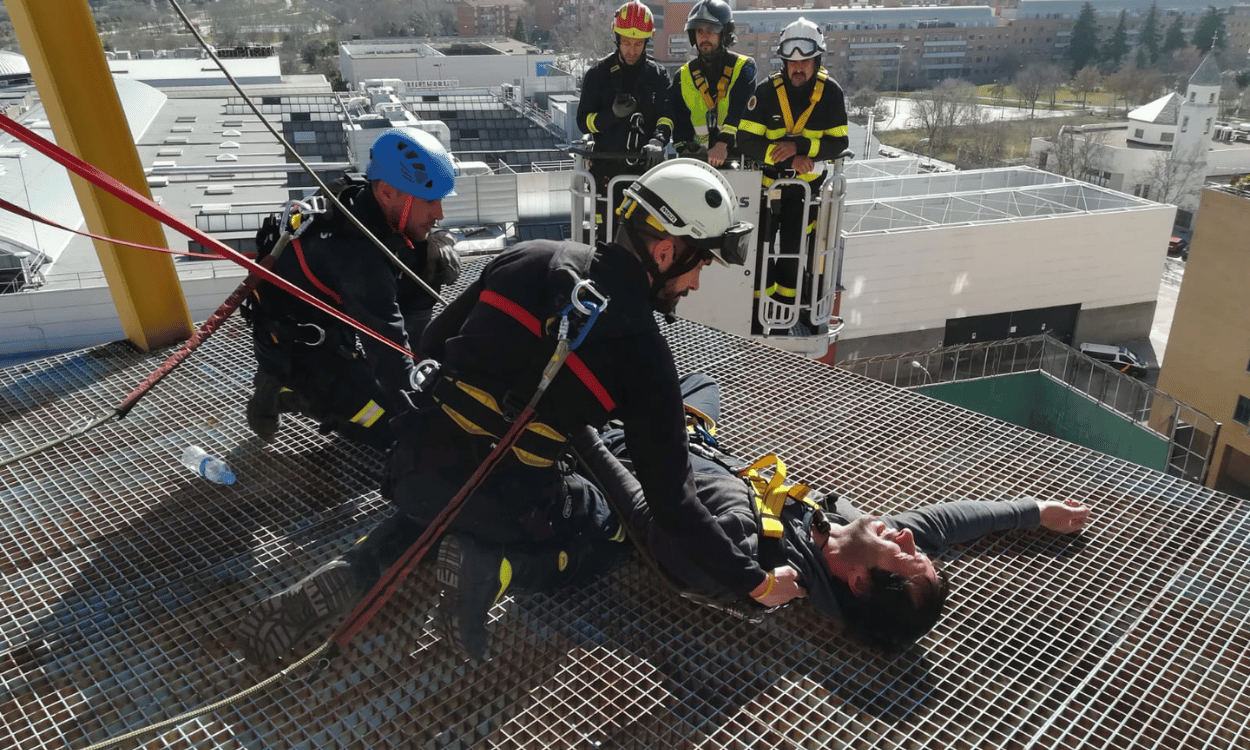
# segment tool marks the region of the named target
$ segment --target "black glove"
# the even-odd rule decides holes
[[[625,118],[634,112],[637,106],[637,102],[633,96],[627,93],[618,93],[612,106],[612,111],[615,116],[619,118]]]
[[[272,214],[263,219],[255,237],[257,252],[256,260],[261,260],[270,254],[280,238],[281,232],[278,218]]]
[[[444,284],[453,284],[459,277],[461,270],[461,259],[454,246],[456,242],[449,231],[443,228],[437,228],[430,231],[427,237],[428,247],[428,252],[437,269],[437,279]]]

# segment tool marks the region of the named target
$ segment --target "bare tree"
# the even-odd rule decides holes
[[[1107,138],[1107,131],[1103,130],[1084,131],[1070,126],[1062,126],[1054,139],[1045,159],[1044,168],[1048,171],[1076,179],[1087,180],[1092,173],[1104,171],[1109,161],[1103,148]]]
[[[1148,189],[1147,197],[1154,201],[1176,205],[1183,199],[1190,184],[1197,178],[1205,175],[1205,161],[1200,158],[1199,150],[1206,147],[1200,144],[1188,153],[1182,154],[1174,154],[1167,152],[1158,152],[1151,160],[1147,167],[1135,175],[1137,182]]]
[[[615,40],[611,30],[613,14],[616,6],[609,7],[605,4],[579,4],[552,30],[553,44],[557,50],[578,54],[584,57],[596,59],[606,56],[615,49]]]
[[[876,90],[883,77],[883,72],[880,63],[875,60],[862,60],[855,63],[852,69],[852,80],[857,87]]]
[[[877,92],[869,88],[860,88],[850,95],[846,102],[849,110],[854,114],[858,116],[867,116],[868,112],[876,107],[879,98]]]
[[[1088,94],[1096,90],[1103,78],[1096,67],[1091,65],[1081,69],[1072,80],[1071,87],[1073,92],[1081,96],[1082,107],[1087,103]]]
[[[966,124],[972,130],[974,137],[967,139],[961,147],[959,161],[962,168],[984,168],[1001,166],[1007,155],[1010,128],[1009,124],[1001,119],[994,119],[990,112],[980,107],[973,107],[970,112]]]
[[[1059,66],[1052,64],[1047,64],[1040,67],[1040,73],[1042,89],[1041,93],[1048,100],[1052,110],[1056,103],[1057,97],[1057,93],[1067,79],[1063,71]]]
[[[1130,66],[1126,65],[1104,79],[1104,85],[1113,95],[1112,108],[1114,108],[1114,97],[1124,98],[1126,116],[1130,106],[1130,100],[1135,99],[1135,93],[1138,89],[1140,72],[1136,71]]]
[[[1030,110],[1030,119],[1034,115],[1037,100],[1041,95],[1045,85],[1045,74],[1042,65],[1032,64],[1022,70],[1015,80],[1014,85],[1022,104],[1027,102]]]
[[[963,80],[947,79],[929,91],[919,92],[912,97],[911,119],[927,135],[930,155],[946,146],[953,128],[966,122],[977,108],[975,87]]]

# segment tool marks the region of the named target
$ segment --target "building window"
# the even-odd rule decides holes
[[[1205,123],[1204,134],[1209,134],[1211,128],[1212,122],[1212,118],[1207,118]]]
[[[1174,141],[1174,137],[1175,133],[1167,132],[1162,134],[1162,141],[1169,143]]]
[[[1189,117],[1185,117],[1182,119],[1181,130],[1182,133],[1187,132],[1187,129],[1189,121]]]
[[[1195,102],[1196,92],[1191,91],[1190,93],[1189,91],[1189,101],[1191,102]]]
[[[1250,425],[1250,398],[1239,395],[1236,407],[1233,416],[1233,420],[1243,425]]]
[[[1208,103],[1210,104],[1215,104],[1216,94],[1212,92],[1209,96],[1209,100]]]
[[[1144,136],[1144,129],[1138,128],[1134,130],[1134,138],[1138,139],[1142,139]]]

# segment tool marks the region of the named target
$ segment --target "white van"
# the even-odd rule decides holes
[[[1148,374],[1148,367],[1144,359],[1131,350],[1123,346],[1109,345],[1090,343],[1082,343],[1079,350],[1084,354],[1109,366],[1134,377],[1143,378]]]

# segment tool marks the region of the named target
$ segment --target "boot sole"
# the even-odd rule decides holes
[[[350,566],[343,564],[318,572],[254,606],[238,625],[237,633],[246,661],[262,665],[276,661],[312,631],[334,616],[346,611],[354,601],[351,595],[355,588]]]
[[[436,573],[436,579],[443,588],[442,597],[436,611],[436,621],[440,637],[448,644],[457,655],[477,663],[483,661],[486,650],[485,643],[479,648],[471,647],[462,636],[461,622],[463,603],[459,586],[465,559],[460,541],[453,535],[447,535],[440,543]]]

